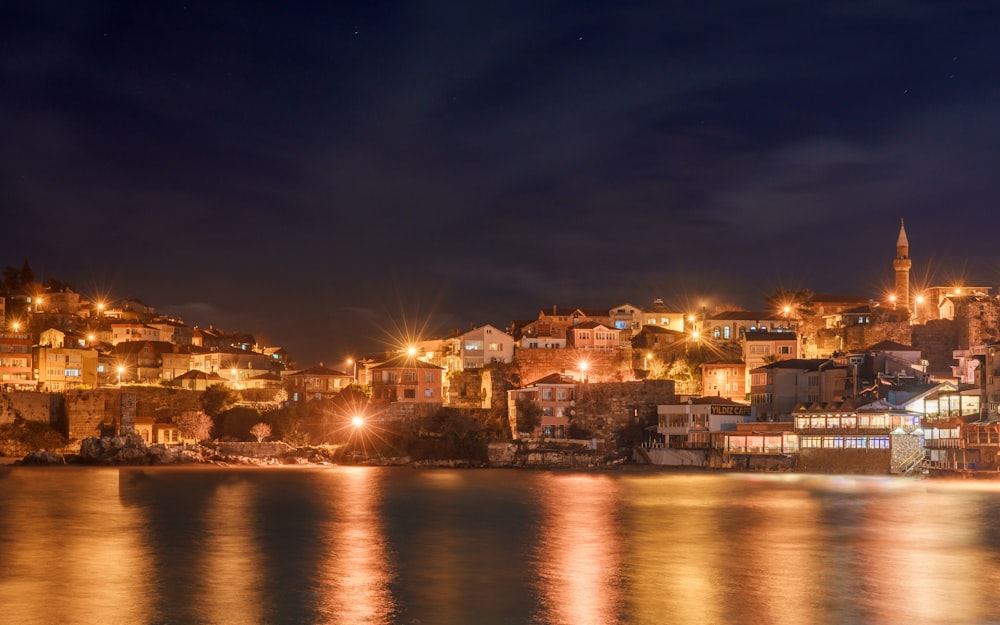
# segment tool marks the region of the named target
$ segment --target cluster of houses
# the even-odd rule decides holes
[[[676,310],[658,299],[646,307],[625,303],[607,308],[543,308],[534,318],[513,321],[506,329],[487,324],[439,339],[420,341],[399,352],[345,362],[347,371],[320,364],[303,370],[291,367],[285,350],[256,344],[252,336],[187,326],[135,300],[111,305],[87,301],[69,290],[28,299],[27,312],[53,323],[36,337],[4,316],[0,301],[0,386],[6,389],[59,391],[140,382],[202,390],[219,383],[247,393],[286,391],[286,402],[331,397],[353,384],[368,387],[371,403],[400,416],[447,406],[482,409],[506,408],[512,437],[570,439],[580,394],[604,384],[626,384],[670,377],[672,362],[696,363],[699,375],[677,385],[673,396],[656,404],[657,421],[640,451],[641,459],[651,463],[730,467],[833,467],[900,472],[919,467],[960,470],[1000,468],[998,409],[1000,405],[1000,303],[987,286],[910,287],[909,246],[902,224],[896,241],[896,289],[880,298],[793,293],[787,302],[771,302],[770,310]],[[518,431],[519,411],[530,409],[541,417],[530,432]]]

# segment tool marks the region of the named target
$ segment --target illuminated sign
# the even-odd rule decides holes
[[[749,416],[751,415],[751,406],[737,405],[710,405],[710,414],[715,415],[726,415]]]

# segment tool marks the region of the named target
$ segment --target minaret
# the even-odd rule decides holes
[[[909,280],[912,263],[909,257],[908,250],[909,246],[902,217],[901,222],[900,229],[896,244],[896,257],[893,261],[893,265],[895,272],[895,288],[896,304],[904,310],[909,310],[909,299],[910,295]]]

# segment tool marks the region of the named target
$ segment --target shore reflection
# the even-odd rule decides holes
[[[58,470],[24,468],[5,475],[2,494],[3,512],[0,516],[0,621],[7,623],[59,623],[63,625],[98,623],[144,623],[156,613],[152,600],[157,583],[156,573],[146,556],[148,547],[134,528],[142,527],[146,520],[140,512],[122,506],[118,501],[118,472],[114,469],[92,471],[86,483],[65,482]],[[36,496],[40,491],[50,493],[45,497]]]
[[[320,622],[332,625],[387,625],[394,622],[395,605],[389,586],[393,578],[393,568],[388,552],[379,509],[381,493],[378,482],[378,473],[370,468],[345,468],[329,474],[327,502],[329,506],[326,522],[320,530],[321,554],[319,559],[318,584]]]
[[[534,564],[537,569],[537,589],[541,609],[534,622],[556,625],[607,625],[620,622],[623,548],[617,512],[620,502],[619,483],[604,476],[577,475],[573,476],[542,476],[536,491],[536,502],[541,512]]]
[[[197,576],[203,582],[193,587],[194,599],[203,609],[207,621],[213,623],[253,624],[265,622],[262,589],[264,576],[256,524],[252,512],[255,505],[255,492],[252,484],[242,480],[218,485],[204,512],[204,531],[196,547],[202,555]]]

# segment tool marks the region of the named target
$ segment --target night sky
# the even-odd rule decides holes
[[[551,306],[605,308],[626,302],[644,306],[659,296],[678,309],[727,303],[758,309],[776,288],[877,297],[890,285],[899,219],[905,217],[916,284],[1000,283],[996,253],[1000,174],[1000,3],[869,0],[838,2],[533,2],[299,3],[7,0],[0,9],[0,266],[29,260],[38,278],[59,277],[87,296],[136,297],[187,322],[261,334],[308,366],[382,348],[405,329],[429,336],[488,322],[501,327]]]

